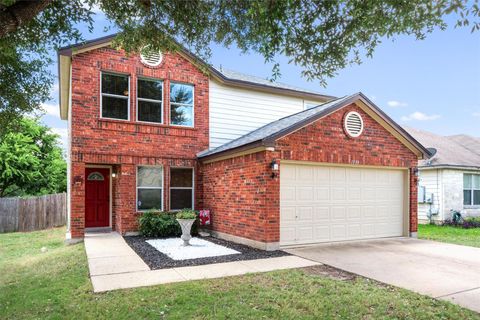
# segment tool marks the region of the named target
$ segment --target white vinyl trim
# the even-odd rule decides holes
[[[195,126],[195,87],[194,85],[190,83],[176,82],[170,82],[169,95],[170,99],[169,100],[170,109],[169,107],[169,125],[172,126],[179,127],[194,128]],[[171,88],[172,84],[178,84],[190,86],[192,87],[192,104],[177,103],[173,103],[172,104],[170,95],[171,93]],[[173,124],[172,122],[171,115],[172,105],[185,106],[192,107],[192,124],[191,126],[185,125],[181,125]]]
[[[115,72],[105,71],[100,71],[100,77],[99,81],[100,85],[100,118],[105,119],[111,119],[121,121],[130,121],[130,75],[128,74],[124,74]],[[119,76],[126,76],[128,79],[128,97],[113,94],[103,93],[102,90],[102,76],[103,74],[107,74]],[[127,99],[127,119],[112,118],[108,117],[103,117],[103,109],[102,103],[103,105],[103,99],[102,98],[103,96]]]
[[[171,176],[172,178],[171,171],[173,169],[191,169],[192,175],[192,187],[173,187],[169,186],[169,206],[171,211],[177,211],[182,209],[172,209],[171,206],[171,191],[172,189],[185,190],[192,190],[192,208],[190,209],[194,210],[195,206],[195,169],[192,167],[170,167],[170,185],[171,183]]]
[[[164,118],[165,117],[164,112],[164,102],[163,104],[165,92],[164,89],[164,81],[161,79],[156,79],[139,77],[138,79],[137,77],[136,99],[136,120],[137,122],[154,124],[163,124],[165,123]],[[139,112],[138,101],[144,101],[149,102],[160,103],[161,107],[161,117],[162,121],[160,122],[143,121],[139,120],[138,119]],[[162,100],[149,99],[145,98],[139,98],[138,95],[139,89],[138,91],[139,83],[138,85],[139,80],[157,82],[161,82],[162,86]]]
[[[145,212],[151,209],[144,209],[140,210],[138,207],[138,189],[153,189],[157,190],[160,189],[161,191],[161,208],[159,208],[160,211],[164,211],[164,192],[165,178],[164,180],[165,174],[165,170],[164,166],[160,165],[138,165],[136,168],[136,175],[135,179],[136,187],[136,199],[135,204],[136,212]],[[162,168],[162,186],[160,187],[139,187],[138,184],[138,169],[141,167],[149,167]]]

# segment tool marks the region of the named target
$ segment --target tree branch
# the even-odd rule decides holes
[[[45,0],[27,1],[21,0],[8,7],[4,7],[0,9],[0,39],[6,36],[10,33],[16,31],[20,27],[26,24],[33,19],[53,1],[51,0]]]

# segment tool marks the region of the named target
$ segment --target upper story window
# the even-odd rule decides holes
[[[125,75],[112,74],[108,73],[101,73],[101,117],[106,118],[129,120],[129,76]]]
[[[137,120],[141,121],[159,123],[163,123],[163,105],[162,101],[163,93],[163,82],[158,80],[144,79],[138,79],[137,84]]]
[[[170,87],[170,124],[174,125],[183,126],[194,127],[194,87],[191,85],[176,83],[171,82]]]
[[[464,185],[463,189],[464,203],[467,206],[480,205],[480,175],[472,174],[463,174]]]

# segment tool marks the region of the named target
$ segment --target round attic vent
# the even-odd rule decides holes
[[[344,120],[344,128],[347,134],[352,137],[359,137],[363,131],[363,120],[359,113],[352,111],[347,113]]]
[[[141,62],[146,65],[151,67],[155,67],[159,66],[162,61],[163,57],[162,53],[160,51],[156,51],[152,50],[147,46],[141,50],[140,59],[141,57]]]

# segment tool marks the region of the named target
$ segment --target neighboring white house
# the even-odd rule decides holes
[[[442,136],[412,128],[405,128],[415,139],[428,148],[435,148],[437,152],[431,159],[419,161],[419,193],[418,218],[420,223],[427,223],[431,219],[438,222],[451,218],[451,209],[461,211],[462,216],[480,216],[480,138],[466,135]]]

